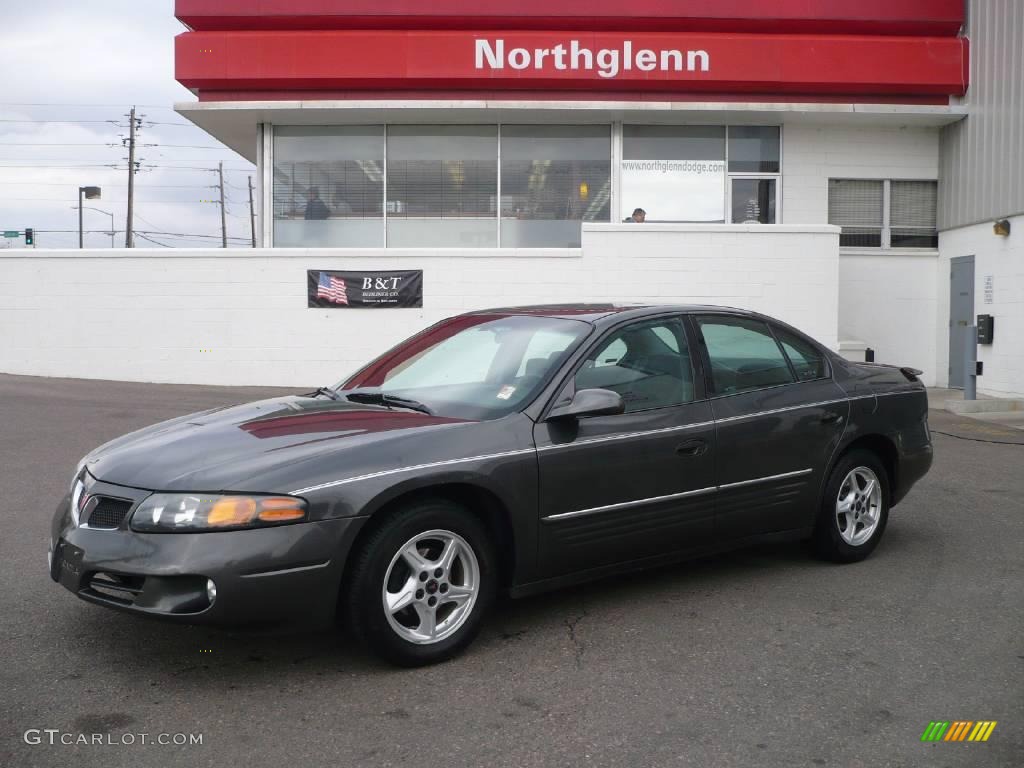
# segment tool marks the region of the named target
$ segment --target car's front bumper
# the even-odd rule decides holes
[[[283,622],[322,625],[333,621],[346,557],[364,518],[334,519],[268,528],[228,532],[147,534],[131,531],[127,522],[116,530],[103,530],[77,525],[71,515],[69,498],[62,500],[53,520],[49,559],[51,578],[84,600],[114,609],[186,623],[230,626],[279,624]],[[211,603],[207,594],[208,579],[216,585],[216,597]],[[116,494],[124,497],[135,490],[110,486]],[[98,482],[91,492],[103,492],[104,486]]]

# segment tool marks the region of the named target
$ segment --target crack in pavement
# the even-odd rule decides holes
[[[579,638],[577,634],[577,627],[580,622],[589,615],[586,605],[585,598],[585,593],[581,592],[580,609],[580,613],[574,618],[565,620],[565,624],[568,632],[569,639],[573,646],[574,654],[574,662],[577,670],[581,670],[585,645]]]

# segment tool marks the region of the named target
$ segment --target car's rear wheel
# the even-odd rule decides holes
[[[495,597],[497,580],[496,561],[486,528],[467,510],[446,500],[425,500],[396,511],[374,529],[355,556],[347,591],[348,622],[357,636],[371,651],[398,665],[417,666],[447,660],[467,647],[481,627],[483,617]]]
[[[885,530],[889,509],[889,478],[884,466],[875,453],[856,449],[841,457],[832,470],[824,492],[813,538],[814,549],[819,556],[838,562],[856,562],[864,559],[875,549]]]

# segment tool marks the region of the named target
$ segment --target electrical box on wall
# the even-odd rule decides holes
[[[978,344],[992,345],[994,337],[994,317],[988,314],[977,315]]]

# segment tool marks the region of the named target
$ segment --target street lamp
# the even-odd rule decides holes
[[[83,208],[82,204],[84,199],[92,200],[101,199],[101,188],[96,186],[87,186],[83,187],[79,187],[79,244],[80,249],[84,248]]]
[[[115,244],[114,239],[117,231],[114,228],[114,214],[101,209],[87,206],[83,208],[105,214],[111,218],[111,227],[109,233],[111,237],[111,247],[114,248]],[[73,207],[74,208],[78,208],[80,212],[80,220],[81,218],[81,210],[82,206]],[[80,240],[81,238],[81,232],[80,234]]]

